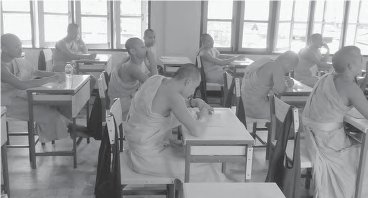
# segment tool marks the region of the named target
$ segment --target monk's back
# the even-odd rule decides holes
[[[167,104],[168,102],[168,97],[170,97],[173,93],[169,90],[171,89],[167,89],[165,85],[168,83],[168,79],[166,78],[165,77],[162,81],[162,83],[158,89],[157,92],[152,101],[152,111],[155,113],[157,113],[164,117],[166,117],[170,115],[170,109],[169,109]]]
[[[307,59],[307,53],[309,53],[310,48],[305,48],[301,50],[300,49],[299,56],[299,62],[297,66],[294,71],[295,73],[295,74],[299,75],[312,76],[312,74],[310,68],[315,65],[314,63]]]

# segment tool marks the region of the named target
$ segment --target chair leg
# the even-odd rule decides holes
[[[226,163],[222,163],[222,173],[225,173],[226,171]]]
[[[253,122],[253,126],[252,135],[254,139],[255,139],[257,135],[256,134],[257,126],[257,122]]]
[[[305,187],[306,189],[310,189],[310,184],[312,177],[312,169],[311,168],[307,168],[306,176],[306,180]]]
[[[32,122],[28,121],[28,134],[29,148],[29,152],[31,167],[32,169],[36,169],[36,158],[35,145],[34,130],[34,125],[33,121]],[[30,120],[33,120],[33,117],[32,115],[32,119]]]
[[[9,125],[7,121],[6,123],[6,128],[7,136],[7,140],[6,144],[9,145],[10,145],[9,131]]]
[[[55,140],[53,140],[52,142],[53,146],[55,144]]]
[[[77,168],[77,158],[76,154],[77,150],[76,149],[77,145],[75,144],[77,144],[76,141],[76,118],[73,118],[72,134],[73,140],[73,156],[74,168]]]
[[[120,141],[119,139],[120,143],[120,152],[123,152],[124,148],[123,147],[123,133],[120,129]]]

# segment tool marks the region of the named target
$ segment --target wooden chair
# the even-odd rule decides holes
[[[276,126],[277,112],[279,112],[282,110],[278,110],[282,107],[286,108],[290,106],[275,96],[271,94],[270,99],[271,126],[268,135],[268,142],[271,144],[267,144],[266,155],[267,161],[271,155],[277,142],[276,138],[278,132]],[[310,185],[310,181],[312,177],[312,163],[309,156],[306,146],[305,140],[301,138],[300,143],[300,150],[301,170],[306,169],[306,175],[302,174],[302,178],[306,178],[306,184],[304,188],[309,189]],[[293,144],[294,146],[294,140],[289,140],[286,148],[286,152],[289,161],[291,160],[293,155],[294,149]],[[295,122],[299,123],[298,110],[297,108],[293,107],[293,112],[296,112],[294,118]],[[294,131],[297,132],[299,128],[299,124],[294,124]]]
[[[222,85],[215,83],[207,83],[204,69],[201,58],[202,57],[198,56],[196,58],[196,67],[200,69],[201,77],[201,82],[198,88],[197,88],[195,92],[196,94],[199,90],[201,94],[201,98],[207,103],[208,103],[207,87],[211,87],[215,89],[219,89],[221,93],[221,100],[223,100],[224,93],[224,89]],[[222,101],[221,102],[222,104]]]
[[[110,114],[110,110],[109,112],[110,106],[110,100],[108,96],[108,83],[109,85],[108,75],[106,71],[103,71],[101,74],[99,79],[98,80],[98,87],[99,95],[101,100],[102,108],[102,118],[103,126],[105,126],[106,122],[106,116]]]
[[[122,190],[122,195],[166,195],[167,197],[174,198],[175,196],[175,178],[156,177],[144,174],[140,174],[134,171],[129,165],[130,161],[128,154],[128,149],[124,149],[124,151],[120,153],[121,180],[122,188],[128,185],[166,185],[167,189],[165,190]],[[115,139],[115,131],[118,130],[118,135],[119,133],[122,138],[123,130],[122,114],[121,110],[120,99],[115,99],[115,100],[110,109],[110,115],[106,119],[107,124],[110,138],[110,140]],[[120,144],[122,143],[122,139],[120,139]]]

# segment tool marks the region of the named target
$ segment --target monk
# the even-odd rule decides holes
[[[294,74],[295,79],[308,86],[313,87],[316,82],[318,81],[318,77],[312,73],[311,68],[316,65],[319,71],[327,71],[331,69],[332,65],[327,63],[326,63],[329,57],[329,48],[327,44],[323,42],[322,34],[312,34],[310,38],[310,44],[304,48],[299,51],[299,58],[300,60],[298,65],[295,69]],[[320,49],[323,47],[327,50],[326,54],[322,55]]]
[[[27,121],[29,120],[28,103],[26,89],[38,87],[50,82],[61,82],[65,79],[65,75],[52,72],[41,71],[37,70],[29,63],[25,59],[21,58],[22,48],[22,44],[19,38],[13,34],[5,34],[1,36],[1,47],[2,51],[1,56],[1,105],[7,107],[7,116],[9,117]],[[45,143],[54,140],[65,138],[68,134],[68,128],[72,127],[72,122],[69,120],[53,107],[46,105],[34,105],[34,119],[36,123],[36,131],[38,134],[41,142]],[[77,129],[77,136],[84,137],[88,137],[85,132],[85,128],[78,126]],[[36,77],[40,77],[42,79],[33,79]]]
[[[344,47],[334,54],[332,61],[334,72],[323,76],[315,85],[306,103],[303,114],[304,131],[306,134],[306,143],[313,165],[313,178],[315,185],[315,197],[318,198],[332,197],[337,198],[353,198],[355,193],[357,172],[359,161],[361,145],[347,135],[344,128],[343,120],[348,111],[354,107],[368,120],[368,102],[361,89],[355,82],[355,77],[361,75],[363,59],[357,47]],[[368,170],[366,165],[364,174],[362,194],[361,197],[368,197]],[[366,86],[368,74],[363,82],[366,83],[362,87]]]
[[[244,107],[245,115],[253,118],[266,119],[270,119],[270,106],[268,96],[269,91],[273,91],[277,94],[282,94],[288,90],[286,89],[293,87],[294,81],[289,77],[285,75],[291,71],[295,68],[299,61],[298,55],[291,51],[287,51],[281,55],[275,60],[265,57],[258,60],[254,62],[246,68],[242,82],[241,91],[241,97],[243,101]]]
[[[144,38],[143,36],[144,43],[148,51],[153,54],[154,59],[156,60],[156,50],[155,45],[156,41],[155,32],[151,29],[146,29],[144,33]],[[146,66],[147,70],[150,71],[150,60],[149,62],[148,57],[146,57],[142,65],[145,66]]]
[[[109,84],[108,94],[111,100],[115,98],[120,98],[122,109],[123,117],[124,121],[129,110],[131,101],[134,95],[140,86],[142,84],[148,79],[149,75],[157,75],[157,67],[155,59],[153,53],[147,49],[142,40],[138,38],[130,38],[126,41],[125,46],[130,57],[128,61],[124,63],[122,62],[115,67],[111,74],[111,78]],[[144,68],[147,68],[141,66],[145,58],[147,58],[150,66],[150,73],[146,73]]]
[[[237,60],[241,60],[245,57],[241,55],[239,56],[221,55],[219,51],[215,48],[214,47],[214,41],[212,37],[208,34],[202,34],[201,37],[201,43],[202,47],[200,48],[199,53],[198,53],[201,58],[203,65],[206,77],[206,81],[209,83],[216,83],[221,85],[224,84],[223,75],[225,71],[226,66],[230,64],[234,61]]]
[[[201,136],[205,130],[207,121],[211,116],[213,108],[200,99],[191,99],[195,90],[199,85],[201,81],[200,73],[194,64],[188,64],[179,68],[172,78],[168,78],[160,75],[156,75],[149,78],[142,86],[133,99],[125,127],[126,138],[129,148],[128,152],[131,159],[133,169],[139,173],[163,177],[177,178],[184,182],[184,151],[183,147],[178,147],[168,144],[165,140],[167,133],[171,133],[171,129],[182,123],[189,131],[193,136]],[[221,182],[228,181],[223,173],[210,164],[191,164],[190,182]],[[198,117],[193,115],[188,111],[188,107],[199,108]]]

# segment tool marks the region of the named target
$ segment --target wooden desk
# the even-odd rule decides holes
[[[188,57],[178,57],[166,56],[162,56],[161,55],[160,60],[164,66],[164,72],[165,76],[170,76],[178,70],[182,65],[189,64],[193,64]]]
[[[6,119],[6,108],[5,106],[1,106],[1,161],[0,165],[2,165],[2,170],[0,167],[0,171],[1,169],[3,174],[2,177],[2,178],[4,182],[3,184],[5,188],[5,193],[10,197],[9,177],[8,167],[7,150],[7,145],[5,144],[7,140]]]
[[[185,183],[189,183],[190,163],[223,163],[223,172],[225,171],[224,167],[224,163],[229,162],[236,162],[245,163],[245,171],[246,169],[245,181],[251,179],[252,161],[254,139],[232,111],[230,108],[215,108],[214,114],[208,124],[203,136],[199,137],[192,136],[186,128],[182,127],[183,142],[185,146]]]
[[[96,59],[83,59],[72,61],[75,62],[75,68],[78,75],[79,73],[80,72],[99,72],[106,71],[109,73],[110,73],[112,68],[111,61],[111,54],[97,54],[96,57]]]
[[[232,72],[237,74],[238,75],[244,76],[244,72],[245,68],[254,62],[254,61],[248,58],[243,59],[245,60],[241,60],[233,61],[230,65],[228,70],[231,70]]]
[[[226,197],[237,198],[285,198],[282,192],[275,183],[183,183],[183,192],[184,198],[224,198]]]
[[[364,177],[364,172],[368,170],[365,170],[366,164],[368,145],[367,147],[368,138],[367,134],[368,132],[368,120],[363,117],[360,113],[356,113],[358,111],[354,108],[344,117],[344,121],[352,125],[358,129],[362,132],[362,140],[360,156],[359,165],[357,173],[357,182],[356,189],[355,198],[361,198],[361,194],[363,181]],[[357,114],[360,114],[360,116],[356,117]],[[354,114],[353,111],[356,111]]]
[[[83,138],[79,138],[76,142],[76,130],[75,132],[76,118],[77,116],[86,103],[90,100],[90,79],[89,75],[73,75],[73,82],[71,88],[66,88],[65,83],[49,83],[39,87],[35,88],[27,89],[28,101],[29,107],[29,118],[30,124],[29,128],[31,168],[36,169],[36,156],[74,156],[74,168],[78,167],[77,166],[77,162],[76,149]],[[35,150],[34,131],[33,104],[51,105],[56,106],[63,106],[63,108],[70,108],[71,115],[66,116],[73,121],[73,127],[72,131],[73,135],[73,151],[61,151],[49,152],[37,153]]]
[[[304,107],[305,104],[310,94],[313,89],[310,87],[294,79],[294,85],[292,88],[288,88],[288,89],[284,94],[280,95],[280,99],[285,102],[291,105],[298,107]]]

